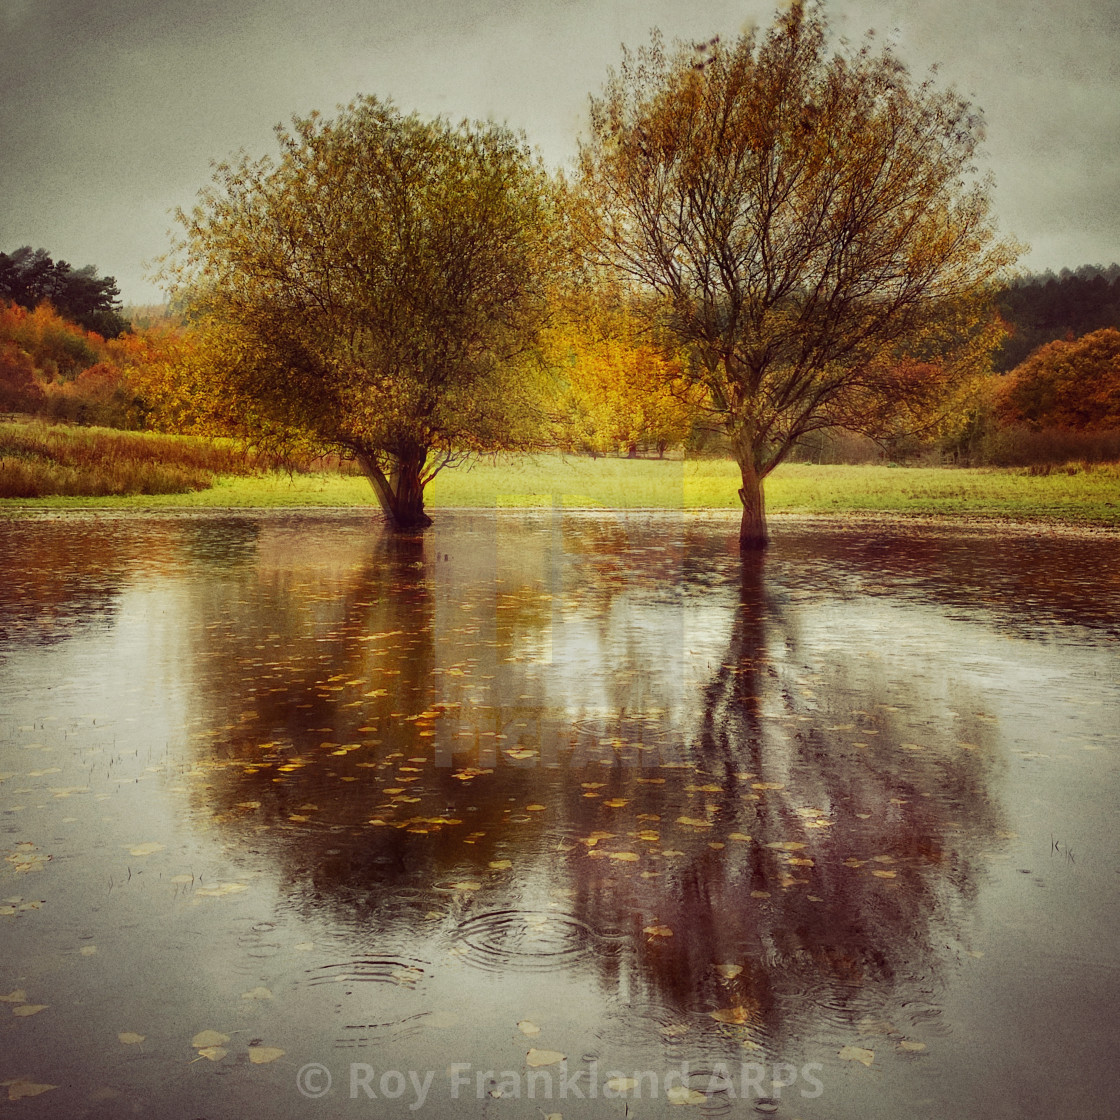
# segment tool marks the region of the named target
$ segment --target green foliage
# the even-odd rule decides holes
[[[10,254],[0,253],[0,302],[10,301],[31,311],[43,303],[48,303],[62,316],[107,339],[116,337],[129,329],[129,324],[120,314],[119,291],[113,277],[98,278],[96,268],[90,265],[76,270],[64,260],[53,261],[45,249],[32,250],[30,246],[24,246]]]
[[[179,215],[185,232],[170,266],[174,298],[183,302],[201,334],[199,365],[229,423],[269,443],[302,439],[358,459],[386,512],[400,525],[424,525],[423,489],[439,470],[470,452],[527,444],[533,435],[537,407],[531,351],[545,313],[553,221],[546,177],[519,137],[496,125],[425,121],[372,98],[362,98],[328,122],[315,115],[278,129],[281,157],[222,164],[192,213]]]

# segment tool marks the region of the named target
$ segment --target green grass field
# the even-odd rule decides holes
[[[779,468],[765,483],[769,513],[915,515],[989,517],[1120,526],[1120,466],[1055,469],[1050,475],[1033,476],[1021,470],[788,465]],[[553,506],[619,508],[738,509],[736,469],[734,463],[715,460],[679,461],[597,459],[543,455],[518,457],[445,471],[428,487],[428,509]],[[270,473],[245,476],[220,475],[211,488],[186,493],[116,497],[53,497],[0,500],[0,511],[95,508],[99,509],[248,508],[374,506],[372,489],[362,477],[333,475]]]

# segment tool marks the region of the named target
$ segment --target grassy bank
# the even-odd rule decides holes
[[[1110,465],[1034,477],[1022,470],[907,468],[876,466],[819,466],[794,464],[781,467],[766,483],[768,511],[813,514],[869,513],[1012,518],[1120,526],[1120,467]],[[569,458],[542,454],[443,472],[429,488],[429,508],[554,506],[568,507],[737,509],[736,468],[731,462],[705,460],[689,462]],[[271,473],[247,476],[219,475],[211,488],[182,494],[14,499],[0,502],[0,509],[49,508],[104,508],[111,509],[372,506],[373,494],[364,478],[334,475]]]
[[[53,505],[59,498],[96,498],[177,494],[206,490],[219,475],[250,472],[255,468],[249,455],[228,443],[156,434],[30,422],[0,423],[0,498],[45,501]]]

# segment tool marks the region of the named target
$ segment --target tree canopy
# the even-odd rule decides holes
[[[998,412],[1004,423],[1021,424],[1033,429],[1055,428],[1079,431],[1120,430],[1120,331],[1108,327],[1085,335],[1074,341],[1057,340],[1044,345],[1004,378],[999,388]]]
[[[24,246],[10,254],[0,253],[0,301],[7,300],[30,311],[45,302],[49,303],[60,315],[107,339],[114,338],[128,330],[129,324],[120,314],[119,292],[114,277],[97,277],[97,269],[92,264],[76,270],[64,260],[54,261],[46,250]]]
[[[183,302],[205,341],[195,350],[224,405],[262,438],[304,438],[357,459],[387,516],[400,528],[429,524],[423,509],[423,489],[439,470],[471,452],[516,447],[528,441],[536,420],[534,347],[546,310],[554,223],[548,179],[520,137],[497,124],[450,124],[402,114],[390,104],[365,96],[328,121],[315,114],[278,129],[280,157],[222,163],[192,213],[178,215],[185,231],[168,263],[174,297]]]
[[[982,131],[978,114],[956,95],[913,80],[891,52],[829,53],[826,21],[818,8],[794,2],[765,34],[666,50],[660,38],[625,60],[592,105],[589,138],[580,152],[580,227],[587,257],[635,291],[653,297],[663,324],[696,358],[691,364],[730,438],[742,475],[742,547],[762,547],[767,540],[761,482],[804,434],[826,426],[871,433],[902,404],[925,406],[940,384],[976,367],[998,340],[990,310],[992,280],[1014,254],[994,238],[986,186],[974,176],[973,160]]]

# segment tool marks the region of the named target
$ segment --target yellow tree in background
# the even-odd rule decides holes
[[[681,357],[667,357],[663,349],[641,334],[638,320],[624,311],[602,311],[559,317],[546,335],[549,360],[555,373],[558,402],[554,427],[556,440],[563,448],[597,454],[637,454],[639,444],[651,445],[661,457],[668,448],[685,442],[699,413],[704,392],[684,376]]]

